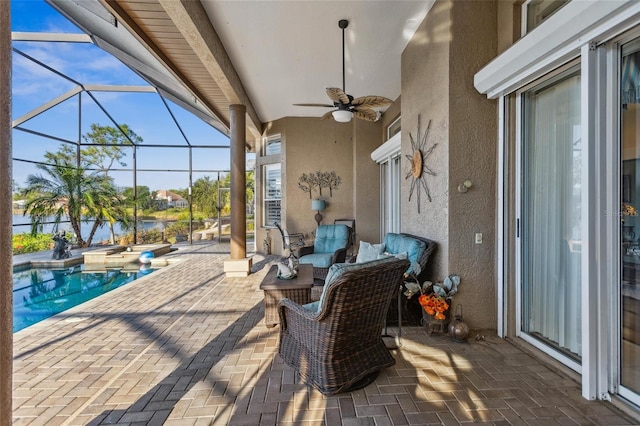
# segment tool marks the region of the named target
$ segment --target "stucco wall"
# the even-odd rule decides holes
[[[354,187],[354,216],[356,220],[356,245],[359,241],[378,242],[382,240],[380,233],[380,168],[371,158],[371,153],[383,142],[380,136],[381,122],[372,123],[361,120],[354,120],[354,132],[353,136],[354,144],[353,168],[355,172]]]
[[[298,188],[299,177],[304,173],[335,171],[342,180],[341,186],[330,195],[328,190],[324,189],[321,197],[317,189],[312,194],[313,198],[323,198],[328,206],[323,213],[323,224],[331,224],[335,219],[356,218],[357,239],[376,238],[379,233],[379,171],[370,157],[370,152],[380,145],[380,123],[368,123],[355,119],[348,123],[338,123],[332,120],[323,120],[313,117],[287,117],[267,124],[265,136],[282,134],[282,215],[284,227],[292,232],[303,232],[311,240],[316,224],[309,194]],[[270,230],[274,253],[282,253],[282,244],[277,230]],[[261,251],[266,232],[259,222],[256,231],[257,248]],[[256,155],[257,170],[261,170],[266,158]],[[257,191],[261,191],[262,179],[261,173],[257,173],[256,180]],[[261,196],[257,194],[259,201]]]
[[[497,19],[499,24],[497,27],[497,54],[501,53],[513,45],[514,42],[520,38],[521,30],[521,12],[523,0],[503,0],[497,2]]]
[[[424,151],[437,143],[431,154],[425,157],[426,166],[435,172],[437,176],[425,176],[432,198],[431,203],[422,196],[421,213],[417,212],[416,188],[410,203],[408,199],[412,178],[403,182],[402,231],[433,238],[438,244],[433,267],[433,279],[441,280],[450,273],[460,274],[462,281],[459,294],[454,298],[454,304],[463,303],[465,320],[474,328],[495,328],[495,218],[496,104],[477,93],[473,86],[473,74],[497,55],[497,2],[460,2],[443,0],[436,2],[402,55],[402,156],[412,153],[410,136],[416,139],[418,116],[421,120],[421,136],[431,119],[431,126]],[[458,193],[457,186],[469,178],[474,186],[466,193]],[[483,244],[476,246],[474,238],[476,232],[483,233]],[[409,162],[405,160],[404,169],[408,171]]]
[[[405,156],[413,153],[409,137],[417,138],[418,115],[421,121],[421,134],[424,134],[430,119],[431,125],[425,149],[437,144],[429,157],[425,159],[426,166],[435,172],[436,176],[425,175],[424,179],[432,198],[430,203],[423,192],[421,196],[420,214],[417,210],[417,199],[415,191],[423,189],[415,188],[411,201],[408,201],[413,178],[402,180],[401,231],[427,237],[437,242],[438,247],[432,260],[433,272],[433,279],[442,279],[448,271],[448,235],[449,231],[448,214],[449,102],[448,90],[449,84],[449,44],[451,40],[450,15],[451,2],[436,2],[408,45],[402,55],[401,107],[402,113],[402,148],[403,176],[411,167]]]
[[[463,303],[466,320],[475,328],[496,328],[495,263],[496,155],[497,113],[496,104],[477,92],[473,86],[473,75],[496,55],[497,47],[496,27],[497,7],[496,2],[454,2],[452,13],[453,38],[450,47],[450,96],[449,205],[449,270],[461,276],[464,285],[454,303]],[[456,187],[468,178],[474,185],[465,193],[459,193]],[[482,233],[483,244],[475,244],[475,233]]]

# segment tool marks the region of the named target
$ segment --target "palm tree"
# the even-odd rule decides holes
[[[83,247],[89,246],[96,230],[106,222],[113,222],[127,216],[124,212],[124,199],[118,193],[113,183],[112,179],[101,173],[89,173],[85,167],[75,167],[65,155],[54,155],[48,157],[52,164],[38,164],[37,168],[44,172],[43,175],[29,175],[24,193],[31,196],[25,206],[25,214],[30,214],[32,225],[32,233],[36,234],[45,222],[53,218],[56,232],[61,221],[67,216],[74,233],[77,237],[77,244]],[[82,237],[81,222],[95,221],[86,241]]]

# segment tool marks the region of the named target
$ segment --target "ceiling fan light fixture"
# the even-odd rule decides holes
[[[351,120],[352,116],[353,115],[351,111],[345,110],[337,110],[332,112],[333,118],[338,122],[348,122]]]

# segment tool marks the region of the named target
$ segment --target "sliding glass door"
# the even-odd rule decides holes
[[[637,213],[640,208],[640,38],[622,46],[620,107],[621,127],[621,174],[620,178],[621,198],[620,235],[622,258],[620,292],[620,321],[621,325],[620,356],[620,384],[636,394],[640,393],[640,220]]]
[[[520,198],[521,308],[520,331],[528,340],[579,363],[581,355],[581,179],[582,150],[580,119],[580,69],[576,66],[560,72],[520,93],[522,108]]]

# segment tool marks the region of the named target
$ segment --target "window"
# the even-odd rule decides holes
[[[263,166],[264,185],[264,195],[263,199],[264,205],[264,212],[263,217],[264,219],[263,226],[273,226],[274,221],[275,222],[281,223],[281,166],[278,162],[277,164],[269,164]]]
[[[263,152],[265,156],[269,155],[280,154],[281,152],[281,135],[275,135],[271,136],[264,140]]]
[[[381,235],[391,232],[397,233],[400,232],[401,180],[401,142],[400,133],[396,131],[396,134],[383,144],[371,154],[371,158],[380,165],[380,183],[381,205],[380,204],[381,222],[380,227]]]
[[[522,36],[526,35],[527,33],[531,31],[569,2],[569,0],[529,0],[524,3],[522,11]]]
[[[399,117],[395,120],[388,126],[387,131],[387,140],[389,140],[390,139],[401,131],[401,117]]]

